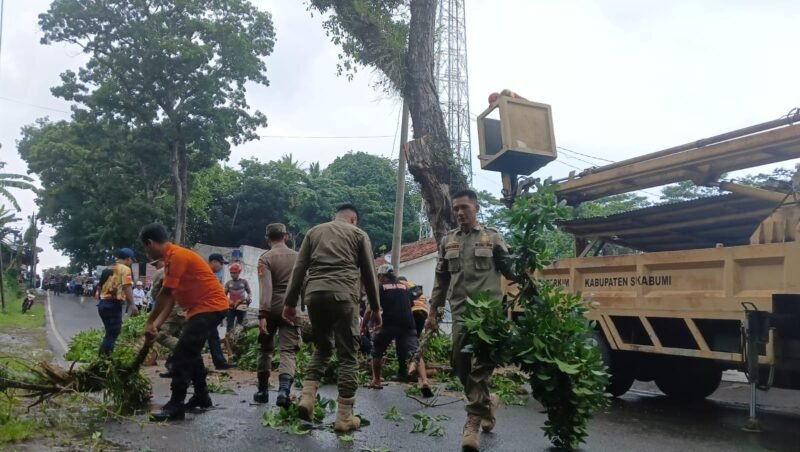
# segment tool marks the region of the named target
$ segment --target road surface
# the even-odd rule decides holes
[[[352,442],[342,440],[327,429],[333,421],[333,413],[327,416],[321,428],[305,436],[292,436],[261,425],[264,410],[275,410],[274,405],[257,406],[250,403],[255,382],[253,374],[239,372],[235,383],[227,383],[237,393],[232,395],[212,394],[216,408],[203,413],[188,414],[185,421],[170,425],[108,422],[103,437],[129,450],[182,451],[227,451],[274,450],[297,451],[340,450],[351,451],[370,450],[417,451],[437,449],[445,451],[458,450],[464,415],[462,401],[442,396],[437,403],[448,405],[428,408],[406,396],[402,385],[391,385],[380,391],[360,389],[355,410],[372,422],[354,434]],[[773,390],[761,394],[763,432],[758,434],[742,432],[741,428],[747,416],[748,388],[743,384],[725,383],[708,401],[693,404],[677,403],[661,395],[653,385],[641,383],[620,399],[615,400],[608,412],[600,413],[590,424],[588,440],[582,451],[800,451],[800,393],[792,391]],[[551,447],[540,429],[546,419],[539,404],[532,400],[526,407],[500,407],[495,433],[482,435],[483,451],[549,451]],[[101,326],[93,300],[51,295],[53,325],[49,324],[49,336],[62,336],[65,341],[82,329]],[[412,434],[415,413],[448,416],[440,423],[444,428],[444,436],[432,437],[425,434]],[[146,371],[154,377],[154,404],[163,404],[169,399],[168,382],[155,376],[159,369],[151,368]],[[405,419],[398,422],[384,420],[384,413],[394,406]],[[335,387],[327,386],[320,391],[323,396],[335,398]],[[50,340],[56,354],[60,354],[58,340]]]

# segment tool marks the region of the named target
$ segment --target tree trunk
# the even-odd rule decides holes
[[[438,241],[456,224],[449,200],[450,194],[468,187],[467,180],[456,162],[450,144],[436,88],[434,76],[435,58],[434,52],[437,0],[412,0],[410,6],[410,21],[409,46],[405,64],[406,70],[403,96],[409,106],[413,125],[414,146],[409,147],[407,154],[409,170],[421,187],[426,206],[426,213],[435,237]]]
[[[185,235],[187,216],[188,175],[188,165],[185,147],[179,140],[174,140],[172,147],[172,159],[171,163],[175,188],[176,214],[174,238],[175,243],[181,245],[185,239]]]

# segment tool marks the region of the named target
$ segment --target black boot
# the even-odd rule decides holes
[[[172,363],[173,357],[174,356],[170,355],[165,359],[165,364],[166,372],[161,373],[158,375],[162,378],[171,378],[174,376]]]
[[[149,419],[154,422],[159,422],[181,420],[185,418],[185,410],[182,404],[171,400],[163,406],[160,412],[154,413],[150,413]]]
[[[282,408],[288,408],[290,404],[290,393],[293,382],[293,377],[288,374],[281,374],[279,377],[279,384],[278,395],[276,401],[276,405]]]
[[[254,394],[253,398],[255,403],[263,404],[268,403],[269,399],[268,391],[269,385],[269,372],[258,372],[257,375],[258,381],[257,388],[258,392]]]
[[[188,400],[184,406],[185,410],[191,410],[199,408],[202,409],[207,409],[213,406],[212,400],[207,392],[203,393],[199,393],[195,394]]]

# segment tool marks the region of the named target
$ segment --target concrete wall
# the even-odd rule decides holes
[[[404,263],[401,263],[399,267],[398,276],[405,276],[410,281],[417,285],[422,286],[425,295],[430,298],[432,292],[434,281],[436,262],[437,262],[436,253]]]
[[[243,253],[241,264],[243,269],[239,277],[248,281],[252,291],[250,309],[252,311],[258,311],[259,289],[257,267],[259,257],[267,250],[249,246],[244,246],[236,248],[221,247],[203,244],[196,244],[192,249],[207,261],[209,255],[213,253],[219,253],[223,255],[227,261],[231,262],[231,256],[234,249],[238,249]],[[224,269],[225,273],[225,281],[230,280],[230,275],[228,271],[229,265],[225,265]]]

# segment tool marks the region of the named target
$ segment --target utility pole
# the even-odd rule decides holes
[[[406,165],[406,157],[405,150],[408,139],[409,113],[409,109],[407,104],[404,100],[403,105],[400,140],[400,148],[396,189],[396,194],[393,233],[391,263],[397,275],[399,270],[402,239],[403,214],[405,189]]]
[[[3,262],[2,249],[2,245],[0,242],[0,305],[3,313],[6,311],[4,284],[4,278],[3,280],[4,274]]]
[[[31,216],[31,242],[30,262],[29,287],[34,288],[35,281],[36,263],[37,255],[36,244],[37,240],[38,232],[36,225],[36,216],[34,212]]]

